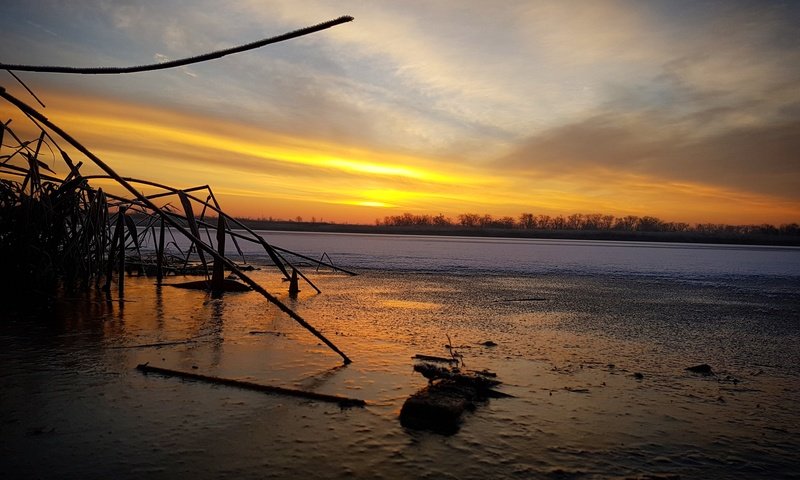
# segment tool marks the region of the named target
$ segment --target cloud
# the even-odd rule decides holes
[[[532,178],[571,177],[595,178],[602,184],[602,177],[612,177],[627,174],[641,175],[663,183],[676,182],[690,182],[800,201],[800,156],[800,120],[749,128],[743,127],[700,138],[686,137],[673,131],[656,114],[628,119],[606,114],[554,129],[532,137],[498,162],[510,171],[524,173]]]
[[[303,194],[316,202],[396,205],[400,208],[420,208],[422,204],[430,205],[435,200],[453,203],[479,197],[484,188],[498,181],[481,172],[462,167],[441,171],[437,162],[392,152],[366,149],[277,133],[255,126],[183,114],[165,109],[152,108],[54,91],[40,92],[49,101],[48,116],[99,155],[121,175],[149,179],[182,187],[211,183],[223,192],[261,192],[259,201],[275,198],[294,198]],[[98,170],[87,163],[83,173]]]
[[[338,151],[345,149],[406,155],[396,166],[424,167],[435,172],[469,172],[471,198],[448,191],[436,204],[456,209],[459,200],[512,209],[545,199],[553,211],[601,204],[611,209],[641,201],[612,190],[643,192],[658,185],[686,199],[726,198],[756,204],[765,198],[797,203],[796,140],[800,109],[800,48],[799,5],[791,2],[604,1],[600,2],[504,2],[502,7],[481,1],[336,2],[240,0],[221,4],[207,0],[158,2],[144,6],[139,2],[94,0],[24,2],[11,0],[0,22],[8,41],[0,43],[0,58],[16,61],[85,65],[143,64],[157,54],[174,59],[278,34],[349,13],[356,21],[299,39],[179,70],[111,78],[48,76],[25,76],[37,92],[55,88],[183,114],[177,121],[202,117],[232,138],[254,139],[251,129]],[[267,158],[244,154],[238,167],[253,173]],[[271,162],[273,174],[297,179],[297,166]],[[485,193],[478,172],[504,186]],[[56,47],[49,36],[24,23],[27,19],[60,36]],[[213,155],[189,154],[204,168],[213,168]],[[362,182],[368,175],[338,173],[348,182]],[[359,188],[385,189],[385,185],[359,184]],[[661,207],[656,196],[648,196],[648,205]]]
[[[702,202],[704,188],[730,200],[730,209],[743,202],[754,205],[770,199],[786,211],[798,211],[800,176],[800,59],[797,25],[789,21],[783,4],[750,5],[741,2],[724,4],[717,9],[694,8],[694,17],[682,11],[680,22],[667,23],[664,12],[647,12],[623,18],[629,25],[622,33],[636,31],[635,25],[648,27],[653,32],[631,45],[627,56],[640,65],[637,78],[611,77],[597,87],[603,101],[577,118],[563,119],[560,125],[532,132],[492,163],[539,182],[551,179],[582,185],[590,198],[619,200],[607,185],[623,188],[631,176],[648,185],[670,186],[674,205],[690,201]],[[610,58],[625,36],[619,33],[597,38],[599,48],[578,53],[576,62],[590,64]],[[554,29],[560,36],[553,49],[577,46],[562,29]]]

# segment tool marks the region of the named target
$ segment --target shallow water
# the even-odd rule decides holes
[[[152,279],[127,277],[125,302],[70,298],[26,310],[10,309],[0,328],[2,467],[8,478],[154,478],[197,477],[282,478],[306,475],[316,478],[597,478],[673,474],[686,478],[785,477],[795,476],[800,434],[800,414],[796,399],[800,390],[800,271],[797,250],[742,247],[648,246],[577,242],[505,241],[381,238],[284,234],[271,241],[318,257],[325,250],[337,264],[362,270],[357,278],[307,269],[322,295],[305,286],[297,301],[289,298],[273,269],[255,271],[252,276],[298,311],[355,361],[343,368],[339,357],[255,293],[229,294],[214,300],[205,293],[153,286]],[[427,383],[411,370],[413,354],[447,355],[448,334],[470,368],[495,371],[513,398],[491,400],[466,416],[458,434],[448,437],[401,428],[397,416],[405,398]],[[138,373],[133,367],[143,364],[363,398],[370,406],[352,409]],[[709,378],[689,374],[685,366],[709,362],[719,375]],[[135,346],[188,340],[192,343],[139,348]],[[495,348],[479,345],[488,339],[499,344]]]

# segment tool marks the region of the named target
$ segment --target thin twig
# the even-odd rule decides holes
[[[216,377],[169,369],[151,366],[147,364],[140,364],[135,368],[144,373],[154,373],[169,376],[174,376],[179,378],[235,387],[267,393],[283,395],[338,404],[341,407],[363,407],[368,404],[364,400],[333,395],[274,386],[258,384],[246,381]]]
[[[33,98],[44,108],[46,108],[46,106],[34,92],[15,74],[11,70],[7,69],[6,71],[24,87]]]

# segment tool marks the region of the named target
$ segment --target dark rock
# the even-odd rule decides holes
[[[488,347],[494,347],[498,344],[490,340],[488,340],[486,341],[481,343],[481,345]]]
[[[426,430],[445,435],[452,435],[458,431],[463,413],[467,410],[474,410],[477,402],[484,402],[491,398],[499,398],[512,396],[492,389],[501,383],[492,372],[485,371],[464,373],[456,367],[448,368],[427,363],[413,365],[415,370],[429,380],[429,385],[409,397],[405,402],[400,413],[400,423],[406,428]]]
[[[707,364],[694,365],[696,366],[687,367],[686,370],[691,372],[700,374],[708,376],[709,375],[714,375],[711,366]]]
[[[474,402],[476,392],[472,389],[448,380],[443,380],[435,384],[430,385],[410,396],[405,402],[400,413],[400,422],[403,427],[420,430],[426,430],[445,435],[451,435],[457,432],[460,426],[462,413],[467,410],[475,410]]]
[[[633,375],[635,379],[640,380],[644,378],[644,376],[643,374],[639,372],[635,372]]]

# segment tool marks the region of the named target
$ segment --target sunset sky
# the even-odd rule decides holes
[[[76,66],[128,66],[176,59],[257,40],[346,15],[356,20],[309,36],[201,64],[157,72],[107,76],[19,73],[48,106],[42,112],[77,138],[124,176],[145,178],[181,187],[210,184],[228,212],[238,216],[296,218],[362,223],[405,212],[456,216],[467,211],[494,215],[595,213],[653,215],[669,221],[736,223],[800,223],[800,2],[756,1],[353,1],[324,2],[186,0],[165,2],[4,0],[0,5],[0,62]],[[0,85],[32,105],[36,102],[6,72],[0,72]],[[0,120],[16,117],[8,104],[1,104]]]

